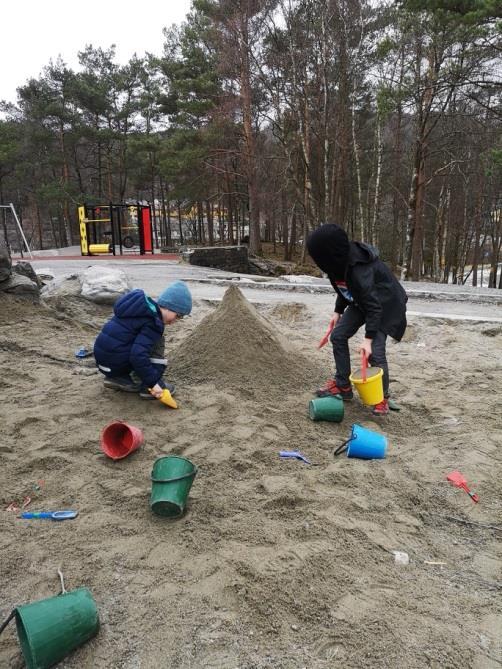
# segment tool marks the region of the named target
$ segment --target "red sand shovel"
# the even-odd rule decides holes
[[[479,500],[478,494],[472,493],[467,484],[467,481],[462,474],[458,471],[454,471],[446,476],[446,479],[452,483],[456,486],[464,490],[471,498],[476,504]]]
[[[335,326],[335,318],[334,315],[330,322],[327,330],[325,334],[320,341],[317,348],[319,349],[325,346],[329,340],[331,333]]]

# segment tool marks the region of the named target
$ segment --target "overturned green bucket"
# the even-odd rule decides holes
[[[184,512],[190,489],[197,472],[197,467],[187,459],[177,456],[166,456],[157,459],[154,463],[151,476],[152,482],[152,488],[150,505],[153,512],[158,515],[173,518],[181,516]]]
[[[63,594],[17,607],[15,613],[17,632],[27,669],[46,669],[58,663],[78,647],[97,634],[99,627],[99,619],[96,605],[89,590],[84,587]]]
[[[344,405],[342,399],[334,396],[312,399],[309,404],[309,416],[314,421],[321,421],[342,422],[344,415]]]

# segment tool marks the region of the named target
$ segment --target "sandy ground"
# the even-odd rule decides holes
[[[404,342],[389,345],[391,389],[403,410],[378,420],[356,399],[347,406],[342,424],[310,422],[307,409],[312,390],[332,369],[330,350],[315,348],[330,315],[290,301],[287,294],[281,306],[248,307],[237,295],[219,307],[210,301],[197,301],[194,316],[168,328],[168,349],[180,410],[105,389],[91,362],[75,360],[74,349],[91,343],[110,310],[68,296],[48,308],[0,298],[0,362],[2,371],[1,440],[0,614],[4,620],[14,606],[59,592],[58,567],[64,571],[67,589],[88,586],[98,605],[102,626],[98,636],[75,652],[61,666],[75,668],[157,669],[161,667],[237,669],[327,667],[448,667],[492,669],[502,666],[502,507],[500,497],[502,424],[500,405],[502,381],[502,327],[412,318]],[[183,454],[199,466],[187,514],[176,522],[154,516],[149,509],[150,473],[154,458],[167,453]],[[125,461],[111,462],[99,451],[99,430],[114,417],[143,428],[146,444]],[[366,461],[333,456],[333,449],[347,437],[353,422],[385,432],[390,443],[385,460]],[[6,506],[31,495],[30,510],[78,508],[79,518],[62,523],[19,520]],[[23,667],[13,624],[0,636],[0,667]],[[477,505],[462,491],[445,482],[445,473],[459,468],[481,499]],[[278,459],[280,449],[300,449],[316,466]],[[409,566],[394,563],[393,549],[409,553]]]

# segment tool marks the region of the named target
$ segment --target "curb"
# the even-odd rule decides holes
[[[331,285],[313,284],[301,284],[297,283],[293,284],[275,281],[258,281],[247,279],[241,279],[231,278],[227,279],[195,278],[185,278],[186,282],[225,286],[235,285],[251,289],[266,290],[279,290],[287,292],[294,292],[316,294],[330,294],[334,292]],[[409,288],[404,287],[409,298],[440,301],[445,301],[482,303],[502,306],[502,291],[494,291],[494,295],[480,294],[473,294],[466,292],[459,293],[446,291],[438,292]]]

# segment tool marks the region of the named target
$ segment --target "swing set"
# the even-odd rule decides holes
[[[0,209],[7,210],[11,212],[16,224],[17,228],[16,228],[18,235],[22,239],[22,243],[19,239],[19,248],[22,259],[23,257],[23,243],[27,251],[32,259],[34,257],[28,243],[21,224],[16,212],[14,205],[11,203],[8,205],[0,205]],[[10,244],[8,238],[7,232],[7,228],[4,220],[4,227],[5,241],[10,252]]]
[[[85,256],[109,254],[117,255],[117,246],[120,256],[129,252],[144,255],[148,253],[154,254],[154,237],[153,233],[151,205],[138,203],[134,204],[119,203],[121,204],[95,205],[83,204],[78,207],[81,255]]]

